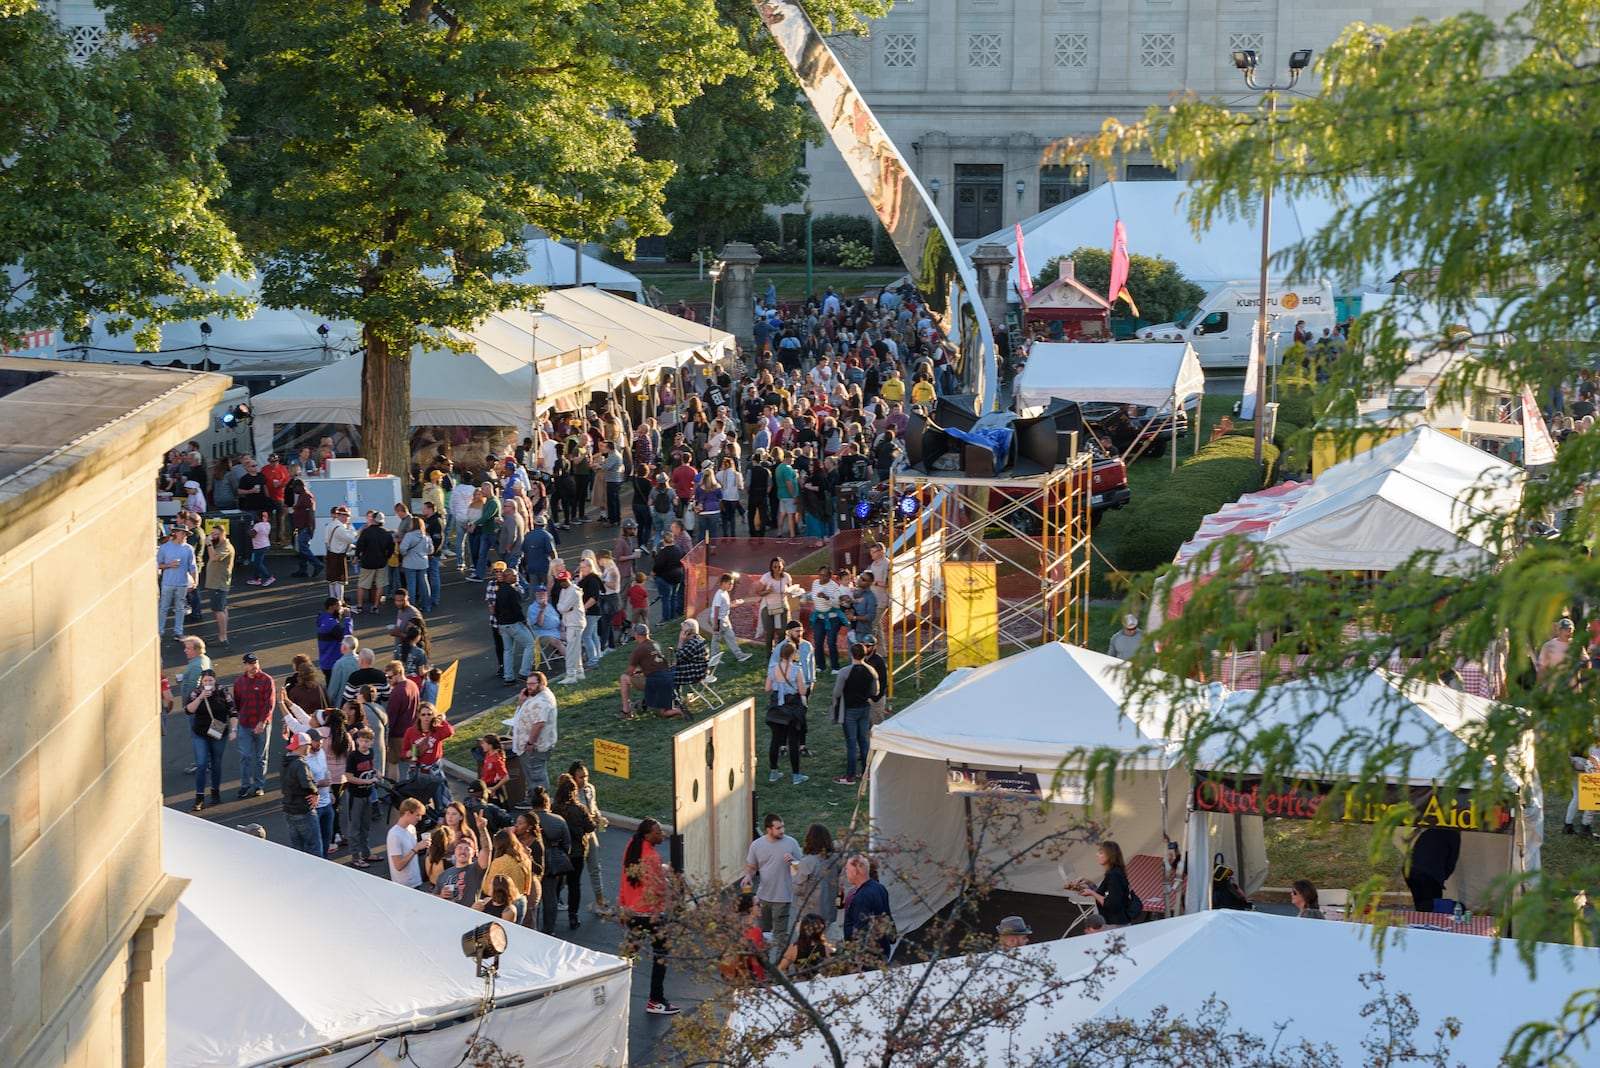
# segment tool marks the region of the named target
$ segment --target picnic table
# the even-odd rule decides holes
[[[1495,917],[1468,914],[1460,924],[1449,913],[1435,913],[1402,909],[1385,909],[1346,916],[1347,921],[1373,923],[1376,916],[1381,916],[1390,925],[1422,930],[1435,930],[1454,933],[1492,937],[1497,934]]]

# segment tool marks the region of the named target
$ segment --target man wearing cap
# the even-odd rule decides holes
[[[348,580],[348,560],[357,536],[350,523],[350,509],[344,505],[337,505],[331,512],[332,521],[326,533],[325,561],[328,596],[342,602],[345,598],[345,586]]]
[[[649,627],[641,622],[632,628],[636,644],[625,670],[619,681],[623,718],[633,717],[632,698],[638,693],[646,709],[670,709],[673,703],[673,690],[671,665],[660,645],[651,639]]]
[[[561,616],[554,604],[550,603],[549,588],[541,584],[534,590],[534,601],[524,608],[529,628],[533,634],[535,641],[547,641],[553,644],[559,654],[565,656],[566,646],[562,638]]]
[[[267,499],[266,510],[271,513],[277,543],[286,543],[285,529],[288,513],[286,508],[285,493],[292,476],[277,453],[270,455],[267,465],[260,470]]]
[[[533,670],[534,648],[534,637],[528,625],[515,570],[501,565],[496,572],[497,584],[493,606],[493,619],[503,642],[502,677],[508,685],[514,685]]]
[[[1006,916],[996,927],[1000,949],[1013,949],[1028,945],[1032,931],[1024,919],[1019,916]]]
[[[1536,662],[1537,675],[1541,681],[1551,676],[1551,673],[1563,668],[1569,672],[1576,667],[1576,662],[1570,659],[1571,643],[1574,632],[1572,619],[1563,617],[1554,624],[1552,637],[1543,644],[1539,652]]]
[[[232,698],[240,730],[237,739],[240,761],[241,787],[238,793],[238,799],[261,796],[264,792],[269,743],[268,731],[277,697],[277,688],[273,679],[260,669],[258,656],[248,652],[243,658],[243,672],[236,680],[232,688]]]
[[[889,677],[887,663],[878,650],[878,640],[875,635],[867,634],[861,642],[864,652],[863,663],[874,670],[877,682],[877,688],[870,703],[872,725],[882,724],[887,716],[887,681]]]
[[[218,647],[228,649],[228,614],[227,601],[236,554],[224,531],[223,525],[218,523],[209,531],[205,543],[206,562],[204,583],[218,631]]]
[[[368,512],[367,520],[355,540],[355,548],[359,567],[357,612],[368,611],[374,614],[379,612],[385,589],[385,576],[395,548],[395,536],[384,527],[384,518],[381,512]]]
[[[280,773],[281,803],[289,833],[291,847],[317,857],[324,855],[316,809],[320,800],[320,790],[305,758],[311,735],[291,735],[286,747],[284,760]]]
[[[558,554],[554,536],[549,532],[547,516],[542,512],[534,517],[533,526],[522,539],[521,550],[521,568],[529,583],[534,586],[542,585],[548,581],[548,572],[551,560]]]
[[[187,527],[174,523],[169,530],[167,538],[158,548],[157,559],[160,587],[158,635],[163,631],[168,614],[172,614],[173,622],[170,637],[175,641],[182,640],[185,605],[189,589],[198,581],[198,567],[193,549],[188,542]]]
[[[1144,639],[1144,633],[1140,630],[1138,615],[1130,613],[1123,616],[1123,629],[1111,636],[1107,653],[1113,657],[1123,660],[1131,660],[1138,650]]]

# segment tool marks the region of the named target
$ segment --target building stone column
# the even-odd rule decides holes
[[[1004,246],[993,242],[979,247],[972,256],[972,263],[978,279],[979,293],[985,311],[994,327],[1001,331],[1005,330],[1008,293],[1008,277],[1014,255]]]
[[[754,247],[745,242],[731,242],[726,244],[718,255],[724,266],[721,280],[723,316],[723,328],[734,334],[745,357],[750,359],[755,347],[753,328],[755,276],[761,257]]]

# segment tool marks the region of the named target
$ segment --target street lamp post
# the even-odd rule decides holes
[[[716,287],[724,268],[724,263],[721,259],[713,263],[708,272],[712,282],[711,297],[711,303],[708,315],[708,325],[714,332],[715,324],[716,302]],[[708,338],[714,336],[714,334],[708,334]]]
[[[813,254],[813,204],[808,198],[803,205],[805,217],[806,267],[806,292],[802,305],[811,299],[814,293]]]
[[[1271,246],[1272,182],[1269,168],[1263,196],[1262,231],[1258,311],[1254,345],[1257,358],[1254,458],[1258,466],[1263,463],[1266,425],[1268,308],[1268,276]],[[1278,92],[1292,90],[1310,62],[1312,51],[1308,49],[1294,50],[1289,60],[1289,79],[1286,85],[1271,84],[1263,86],[1258,83],[1255,76],[1261,55],[1253,48],[1232,51],[1233,63],[1242,72],[1247,88],[1267,93],[1269,142],[1269,165],[1275,152],[1275,136]]]
[[[532,438],[537,437],[537,407],[539,380],[537,361],[537,331],[542,314],[542,310],[534,309],[529,311],[531,319],[530,336],[530,432],[528,436]]]

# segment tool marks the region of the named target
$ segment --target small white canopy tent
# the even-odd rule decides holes
[[[1205,392],[1205,376],[1192,345],[1171,345],[1039,342],[1033,345],[1015,389],[1018,407],[1045,407],[1052,398],[1175,407],[1190,396]]]
[[[485,985],[460,947],[461,936],[483,921],[482,913],[166,808],[162,813],[165,869],[191,881],[180,902],[174,950],[166,968],[167,1062],[173,1068],[246,1068],[309,1064],[327,1067],[398,1062],[395,1038],[403,1034],[418,1064],[455,1064],[479,1025]],[[481,1020],[482,1033],[510,1051],[538,1053],[538,1064],[574,1068],[626,1064],[631,968],[627,961],[507,924],[508,950],[500,959],[492,1012]],[[330,946],[340,960],[334,965],[321,961]],[[330,929],[328,910],[336,908],[339,922]],[[375,1058],[373,1046],[387,1039]]]
[[[1381,970],[1390,996],[1405,993],[1420,1016],[1416,1039],[1420,1047],[1447,1016],[1461,1020],[1461,1035],[1450,1043],[1450,1063],[1496,1065],[1519,1025],[1553,1017],[1577,991],[1591,988],[1600,972],[1600,949],[1541,944],[1533,946],[1531,968],[1497,939],[1439,931],[1414,930],[1387,936],[1381,963],[1374,949],[1372,929],[1367,925],[1242,912],[1208,912],[1137,925],[1114,933],[1125,941],[1126,959],[1118,959],[1098,999],[1074,993],[1029,1007],[973,1038],[963,1050],[975,1063],[1030,1064],[1047,1060],[1036,1053],[1052,1036],[1096,1019],[1147,1021],[1159,1006],[1192,1021],[1213,993],[1229,1008],[1228,1029],[1250,1032],[1283,1050],[1303,1041],[1332,1046],[1343,1068],[1357,1068],[1371,1059],[1362,1042],[1376,1036],[1361,1012],[1379,993],[1361,986],[1360,976]],[[872,1063],[881,1058],[881,1038],[894,1024],[894,1004],[877,995],[874,972],[802,983],[809,1000],[838,1006],[854,1026],[835,1025],[848,1065]],[[925,1014],[946,1001],[973,997],[962,981],[983,983],[982,972],[1004,966],[1005,955],[992,955],[977,962],[960,957],[938,963],[918,1004]],[[1048,961],[1060,981],[1089,973],[1092,954],[1112,935],[1099,934],[1033,944],[1013,952]],[[793,1026],[794,1010],[776,996],[743,998],[728,1022],[736,1031],[771,1034],[781,1025]],[[808,1027],[793,1050],[767,1059],[768,1068],[804,1068],[832,1062],[819,1031]],[[1471,1001],[1493,1011],[1472,1011],[1464,1006],[1463,991],[1471,991]]]
[[[1485,719],[1494,702],[1438,684],[1412,680],[1381,670],[1278,684],[1262,690],[1260,706],[1249,709],[1256,692],[1233,692],[1215,707],[1214,721],[1235,724],[1240,734],[1249,738],[1274,725],[1294,728],[1302,764],[1292,775],[1313,781],[1355,781],[1361,778],[1359,747],[1390,746],[1410,754],[1409,776],[1391,781],[1398,787],[1433,787],[1441,782],[1453,760],[1467,750],[1462,738]],[[1509,833],[1463,832],[1459,863],[1444,895],[1475,907],[1482,904],[1490,880],[1509,871],[1539,870],[1543,812],[1540,782],[1530,755],[1521,768],[1507,769],[1507,796],[1519,802]],[[1243,857],[1224,846],[1226,858],[1248,891],[1266,882],[1263,816],[1203,811],[1191,792],[1187,850],[1191,859],[1187,905],[1190,912],[1210,907],[1208,869],[1220,836],[1238,826],[1244,843]],[[1223,766],[1227,738],[1220,736],[1202,743],[1197,776],[1212,770],[1223,777],[1260,771]],[[1441,802],[1447,810],[1454,798],[1441,795]]]
[[[1105,655],[1057,641],[979,668],[953,672],[933,691],[871,732],[870,817],[881,839],[925,842],[915,856],[900,855],[884,879],[897,923],[904,932],[918,927],[956,896],[943,876],[963,863],[968,812],[962,796],[950,793],[948,768],[956,765],[1035,773],[1051,802],[1046,822],[1023,833],[1026,841],[989,844],[986,857],[995,862],[1084,816],[1082,784],[1068,771],[1052,797],[1051,783],[1063,761],[1076,749],[1110,748],[1124,752],[1132,779],[1118,784],[1108,826],[1127,856],[1163,853],[1163,831],[1178,832],[1183,810],[1174,803],[1170,817],[1163,810],[1169,747],[1160,737],[1169,707],[1146,707],[1135,719],[1126,712],[1125,663]],[[1033,859],[1007,868],[1003,888],[1024,893],[1064,896],[1063,884],[1073,878],[1101,878],[1093,849],[1077,849],[1061,863]],[[1174,791],[1185,788],[1184,775],[1172,771]],[[1204,693],[1196,683],[1196,701]]]
[[[526,247],[529,266],[527,270],[511,277],[509,281],[551,289],[579,286],[578,271],[579,254],[576,249],[547,237],[528,239]],[[635,275],[587,254],[581,254],[582,286],[591,286],[641,302],[645,299],[644,287]]]
[[[529,395],[514,393],[484,359],[472,353],[458,354],[443,350],[426,352],[417,349],[412,355],[410,426],[524,426],[528,423]],[[353,356],[256,396],[252,401],[254,410],[253,437],[259,455],[270,452],[277,426],[298,423],[361,424],[361,377],[365,356]]]
[[[1420,427],[1330,467],[1314,481],[1287,514],[1257,539],[1274,552],[1261,554],[1260,569],[1285,571],[1394,570],[1418,550],[1439,553],[1433,568],[1442,575],[1480,566],[1489,561],[1495,534],[1514,519],[1520,504],[1523,479],[1522,469],[1430,427]]]

